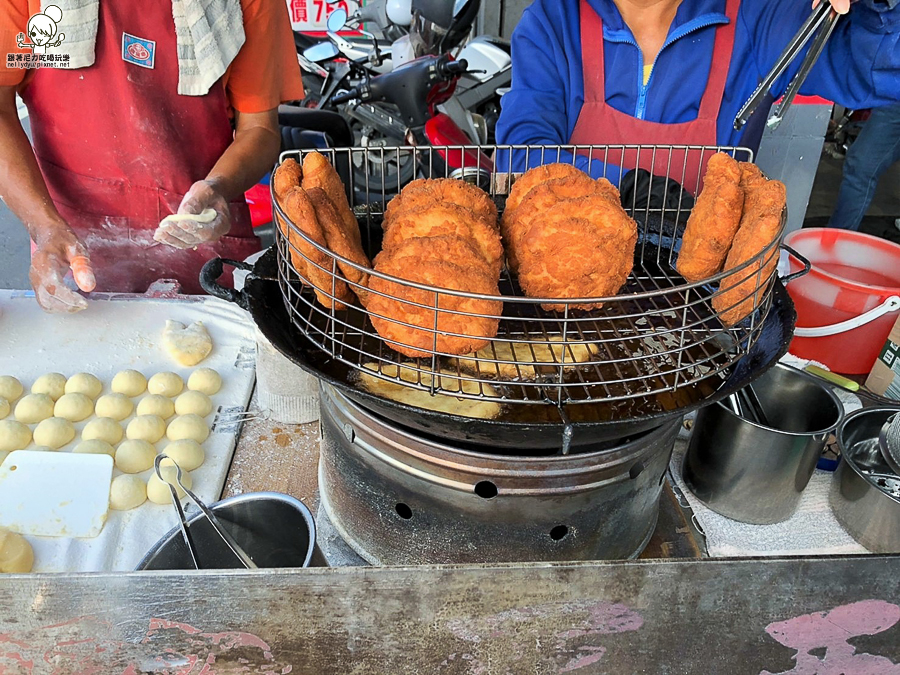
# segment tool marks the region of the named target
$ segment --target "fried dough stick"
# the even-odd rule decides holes
[[[291,245],[291,257],[296,269],[298,260],[304,263],[305,273],[301,272],[307,282],[313,286],[318,300],[324,306],[332,310],[346,308],[347,304],[352,303],[354,297],[347,285],[337,274],[332,275],[333,259],[323,252],[310,244],[294,230],[289,228],[288,239]],[[297,228],[322,247],[327,247],[327,243],[318,219],[314,205],[307,193],[300,187],[294,187],[287,193],[283,207],[286,215]],[[335,301],[331,300],[332,288]]]
[[[311,152],[304,157],[302,187],[307,190],[320,187],[325,192],[332,203],[340,219],[346,236],[357,246],[362,249],[360,228],[351,208],[342,182],[334,168],[325,156],[317,152]]]
[[[765,181],[750,186],[745,194],[744,211],[740,226],[725,264],[725,270],[734,269],[755,257],[776,240],[781,229],[782,215],[786,202],[786,192],[784,184],[779,181]],[[756,261],[747,268],[725,278],[720,285],[720,291],[712,300],[713,308],[718,311],[722,322],[727,326],[736,324],[752,313],[761,300],[769,279],[778,263],[778,250],[768,253],[765,260]]]
[[[742,171],[737,161],[725,153],[718,153],[709,159],[704,180],[704,187],[697,199],[686,226],[676,266],[677,271],[689,282],[697,282],[717,274],[722,269],[740,225],[744,199],[744,191],[740,186]]]
[[[288,158],[278,166],[274,173],[272,181],[275,198],[280,206],[284,210],[287,196],[292,189],[300,186],[302,179],[302,169],[299,163],[292,158]],[[282,233],[294,246],[290,252],[292,265],[302,278],[306,278],[306,262],[303,258],[295,249],[300,237],[290,231],[288,224],[274,211],[276,223]]]
[[[360,243],[347,233],[343,226],[336,210],[324,190],[317,188],[307,189],[307,194],[313,206],[328,249],[339,256],[346,258],[363,267],[371,268],[371,264]],[[364,306],[367,296],[366,286],[368,275],[345,263],[338,261],[337,265],[343,277],[353,283],[349,287]]]

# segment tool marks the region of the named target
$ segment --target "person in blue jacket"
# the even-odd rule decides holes
[[[502,99],[502,111],[497,128],[498,143],[515,145],[614,144],[734,146],[758,148],[769,106],[762,105],[745,128],[737,132],[733,125],[735,116],[811,12],[810,2],[801,0],[536,0],[526,11],[512,38],[513,78],[511,89]],[[851,6],[848,0],[830,0],[842,17],[800,93],[820,96],[851,108],[877,107],[900,101],[900,0],[860,0]],[[618,183],[618,165],[627,169],[639,166],[662,176],[673,159],[611,149],[608,156],[578,156],[576,165]],[[682,172],[685,188],[695,192],[707,153],[690,154]],[[773,90],[783,91],[801,63],[798,57]],[[528,165],[566,159],[550,152],[538,159],[533,152]],[[523,153],[514,153],[514,164],[523,164]]]

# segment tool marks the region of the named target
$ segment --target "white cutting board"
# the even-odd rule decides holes
[[[91,538],[99,535],[107,519],[113,460],[111,456],[23,450],[12,452],[0,466],[0,525],[20,534],[37,536]]]
[[[132,368],[149,375],[163,371],[174,371],[186,379],[195,368],[184,368],[175,363],[162,348],[161,335],[167,318],[187,325],[200,319],[211,334],[214,350],[199,366],[216,369],[223,376],[223,389],[211,397],[215,411],[205,419],[212,429],[205,444],[206,462],[191,474],[194,492],[207,504],[219,500],[241,426],[235,412],[246,410],[255,380],[255,330],[248,314],[233,304],[207,296],[148,297],[118,294],[90,294],[88,309],[71,316],[45,314],[36,303],[32,292],[0,290],[0,374],[16,375],[28,390],[36,378],[48,372],[59,372],[69,376],[80,371],[95,373],[103,383],[103,394],[109,393],[111,378],[120,370]],[[95,538],[25,536],[35,550],[34,572],[92,572],[133,570],[145,553],[164,534],[179,522],[172,504],[158,505],[149,502],[131,511],[110,510],[102,532]],[[85,422],[76,422],[76,438],[57,453],[69,453],[80,439]],[[153,469],[138,475],[146,481]],[[113,477],[121,472],[114,468]],[[33,443],[27,450],[37,449]]]

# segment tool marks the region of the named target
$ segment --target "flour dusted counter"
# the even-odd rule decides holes
[[[1,424],[28,427],[23,459],[68,460],[76,466],[101,458],[80,453],[118,454],[115,469],[107,474],[105,486],[130,483],[152,484],[152,461],[157,451],[166,450],[190,467],[194,493],[212,504],[220,497],[254,382],[255,346],[254,333],[241,310],[213,298],[159,294],[152,296],[94,294],[88,310],[69,317],[42,313],[30,292],[2,291],[0,295],[0,375],[15,377],[25,388]],[[88,469],[83,482],[71,474],[65,499],[42,482],[43,468],[32,473],[29,485],[17,485],[18,494],[30,497],[22,502],[4,501],[3,478],[16,463],[5,463],[0,471],[0,525],[15,525],[15,513],[33,514],[31,527],[23,532],[34,550],[34,572],[91,572],[132,570],[149,548],[178,521],[169,498],[161,505],[148,500],[129,510],[99,509],[100,533],[87,537],[29,535],[50,530],[34,526],[57,518],[63,523],[101,488],[105,481]],[[196,366],[183,366],[165,349],[163,335],[168,320],[188,326],[201,321],[212,339],[213,351]],[[16,423],[17,411],[33,400],[49,402],[50,409],[29,417],[24,409],[18,416],[27,421]],[[201,381],[201,368],[221,375],[219,389]],[[64,433],[56,438],[40,431],[53,419]],[[136,385],[119,375],[123,370],[143,374]],[[65,376],[61,383],[43,376],[55,373]],[[80,387],[78,379],[89,380],[89,387]],[[81,373],[94,376],[74,378]]]

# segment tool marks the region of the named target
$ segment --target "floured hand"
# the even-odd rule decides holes
[[[95,288],[95,279],[86,248],[70,228],[61,226],[41,236],[32,255],[29,277],[38,303],[45,311],[53,313],[73,313],[87,308],[86,300],[65,285],[64,280],[66,275],[71,267],[76,285],[81,291],[90,292]]]
[[[165,218],[160,224],[154,235],[156,241],[181,249],[192,248],[204,243],[214,242],[229,232],[232,224],[229,203],[209,181],[197,181],[185,195],[176,215]]]

